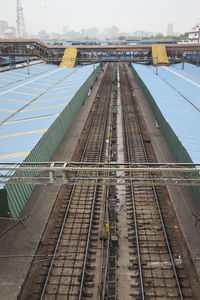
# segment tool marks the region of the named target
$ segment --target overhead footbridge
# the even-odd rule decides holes
[[[195,52],[197,56],[200,51],[200,44],[165,44],[166,54],[165,56],[163,48],[157,45],[157,55],[153,53],[155,47],[149,44],[143,44],[131,45],[127,44],[115,45],[75,45],[71,46],[55,45],[49,45],[37,39],[0,39],[0,57],[8,57],[12,58],[19,57],[36,57],[46,62],[47,63],[60,64],[66,53],[65,52],[66,49],[77,48],[76,64],[82,64],[104,62],[130,62],[150,64],[156,64],[156,56],[159,60],[168,57],[170,58],[169,63],[178,62],[182,61],[183,57],[187,57],[188,53]]]

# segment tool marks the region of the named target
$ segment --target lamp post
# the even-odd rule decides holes
[[[199,24],[198,38],[198,46],[200,43],[200,26]],[[197,67],[199,64],[199,52],[197,49]]]
[[[28,75],[30,75],[30,71],[29,64],[30,61],[28,56],[27,61],[27,71]],[[29,46],[31,45],[27,45],[26,47],[28,52],[29,52],[31,47]]]
[[[157,61],[156,68],[156,75],[158,75],[158,57],[156,57]]]

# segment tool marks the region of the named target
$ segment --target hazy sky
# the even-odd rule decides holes
[[[82,28],[97,26],[101,31],[104,27],[109,27],[114,25],[118,26],[120,31],[132,32],[136,30],[143,30],[151,32],[159,32],[166,33],[168,23],[173,23],[175,32],[181,32],[189,31],[194,24],[200,20],[200,0],[151,0],[123,0],[119,1],[109,0],[101,0],[97,1],[91,0],[74,0],[70,1],[66,0],[21,0],[24,10],[24,14],[27,32],[36,33],[43,29],[49,32],[62,32],[63,26],[69,26],[69,30],[79,30]],[[16,0],[1,0],[0,20],[7,20],[10,25],[16,25]]]

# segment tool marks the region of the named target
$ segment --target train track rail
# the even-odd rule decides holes
[[[91,175],[94,185],[86,185],[84,179],[84,174],[74,173],[74,182],[82,180],[82,185],[63,186],[60,190],[41,241],[18,299],[23,300],[31,299],[36,300],[51,299],[58,300],[65,299],[76,300],[85,299],[118,300],[127,299],[144,300],[179,299],[190,300],[195,298],[190,280],[194,273],[187,274],[188,264],[183,261],[188,254],[187,250],[183,255],[179,245],[181,239],[173,232],[178,223],[173,215],[168,193],[166,187],[142,186],[135,186],[117,187],[119,171],[109,174],[117,177],[114,184],[106,187],[97,184],[101,179],[97,172],[91,170]],[[72,161],[96,163],[103,162],[115,163],[120,161],[123,155],[123,163],[156,163],[156,158],[141,114],[134,96],[127,64],[121,63],[117,65],[110,63],[107,67],[84,128]],[[157,174],[146,172],[138,172],[137,176],[154,178]],[[125,174],[129,183],[132,175],[128,168]],[[126,201],[119,203],[120,196]],[[184,243],[180,244],[186,248]]]
[[[165,188],[161,189],[153,186],[151,187],[144,186],[136,187],[128,187],[126,190],[126,207],[128,223],[127,223],[129,235],[129,243],[132,250],[130,253],[130,268],[132,272],[132,291],[130,299],[194,299],[191,287],[188,283],[187,277],[184,273],[184,267],[180,250],[175,242],[169,242],[168,236],[165,225],[166,209],[164,217],[160,205],[160,199],[163,198],[167,201],[167,192]],[[126,162],[135,162],[139,163],[146,162],[155,162],[154,154],[148,137],[144,130],[144,126],[140,124],[141,121],[138,116],[137,108],[135,103],[128,73],[125,65],[121,63],[119,72],[120,76],[121,97],[123,114],[125,158]],[[155,175],[144,172],[136,175],[139,177],[152,177]],[[127,175],[130,175],[127,170]]]
[[[83,296],[88,297],[92,296],[91,290],[87,291],[87,287],[97,287],[93,282],[96,275],[90,273],[95,268],[90,264],[95,263],[95,255],[99,232],[102,222],[100,224],[101,211],[104,201],[104,192],[102,187],[98,186],[90,186],[84,185],[84,180],[82,185],[62,188],[59,198],[59,208],[54,212],[49,220],[50,224],[46,231],[43,242],[36,255],[52,255],[42,261],[37,258],[33,261],[32,268],[28,279],[21,294],[20,299],[82,299]],[[83,132],[82,139],[74,156],[78,161],[87,162],[100,162],[105,160],[105,152],[108,115],[112,86],[113,66],[109,65],[104,76],[86,124],[86,128]],[[96,290],[96,297],[99,292],[98,287]]]

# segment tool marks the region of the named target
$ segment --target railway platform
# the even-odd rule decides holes
[[[16,298],[23,282],[25,276],[38,244],[43,242],[42,238],[42,233],[46,225],[57,194],[59,190],[59,187],[37,187],[29,200],[20,217],[21,222],[5,234],[11,225],[9,219],[0,234],[2,246],[0,254],[0,268],[5,271],[0,273],[1,291],[0,300],[8,299],[9,300]],[[168,190],[172,199],[173,204],[189,249],[191,257],[196,267],[197,276],[200,277],[200,273],[198,256],[200,247],[198,228],[193,211],[197,217],[200,215],[200,210],[196,205],[189,190],[186,188],[169,187]],[[134,94],[148,128],[148,134],[157,157],[158,162],[176,162],[160,130],[155,126],[156,122],[142,92],[137,84],[136,80],[132,77],[132,83]],[[96,88],[92,89],[92,94],[81,107],[72,124],[54,155],[51,159],[56,160],[69,161],[72,155],[91,106],[99,83],[97,82]],[[132,242],[132,233],[133,225],[129,215],[128,220],[129,232],[125,232],[124,240],[129,243]],[[123,265],[124,261],[121,261],[121,265],[128,274],[136,268],[136,264],[132,263],[132,269]],[[130,196],[131,192],[128,190],[127,206],[131,213],[131,201]],[[132,281],[136,291],[138,288],[137,282],[133,281],[137,278],[133,274]],[[120,257],[124,256],[123,249],[119,247],[119,253]],[[174,226],[173,230],[178,234],[180,233],[178,226]],[[184,243],[178,246],[181,247],[186,256]],[[193,270],[189,269],[188,272],[192,275],[195,280]],[[173,296],[176,291],[172,291],[168,299]],[[124,113],[127,117],[130,111],[128,110]],[[134,255],[134,251],[131,246],[131,255]],[[12,254],[17,256],[8,258],[8,256]],[[189,293],[188,294],[188,299],[193,299]],[[125,213],[122,206],[121,214]],[[141,192],[136,190],[136,196]],[[150,246],[147,253],[151,253]],[[193,200],[188,203],[188,198]],[[194,281],[190,284],[195,286]],[[150,143],[147,139],[145,143]],[[187,264],[186,268],[191,268]],[[139,197],[136,201],[140,202]],[[158,292],[162,293],[161,288]],[[124,80],[122,72],[122,80]],[[135,294],[131,296],[139,296]],[[181,257],[176,258],[181,260]],[[196,295],[198,290],[195,290]],[[168,286],[169,290],[172,288]],[[177,297],[176,299],[182,299]]]
[[[55,201],[56,196],[59,190],[59,186],[46,187],[44,186],[38,186],[35,189],[20,216],[19,220],[24,220],[24,222],[1,219],[0,222],[0,256],[6,256],[5,258],[0,258],[0,269],[2,270],[0,276],[0,285],[1,291],[0,296],[0,300],[12,300],[16,299],[28,270],[39,242],[40,243],[43,231],[47,222]],[[93,102],[94,97],[100,83],[102,77],[102,73],[101,75],[93,87],[91,94],[80,108],[71,125],[54,154],[52,160],[57,161],[70,160],[75,149],[84,125]],[[11,256],[14,255],[19,256],[8,258],[7,256]]]

